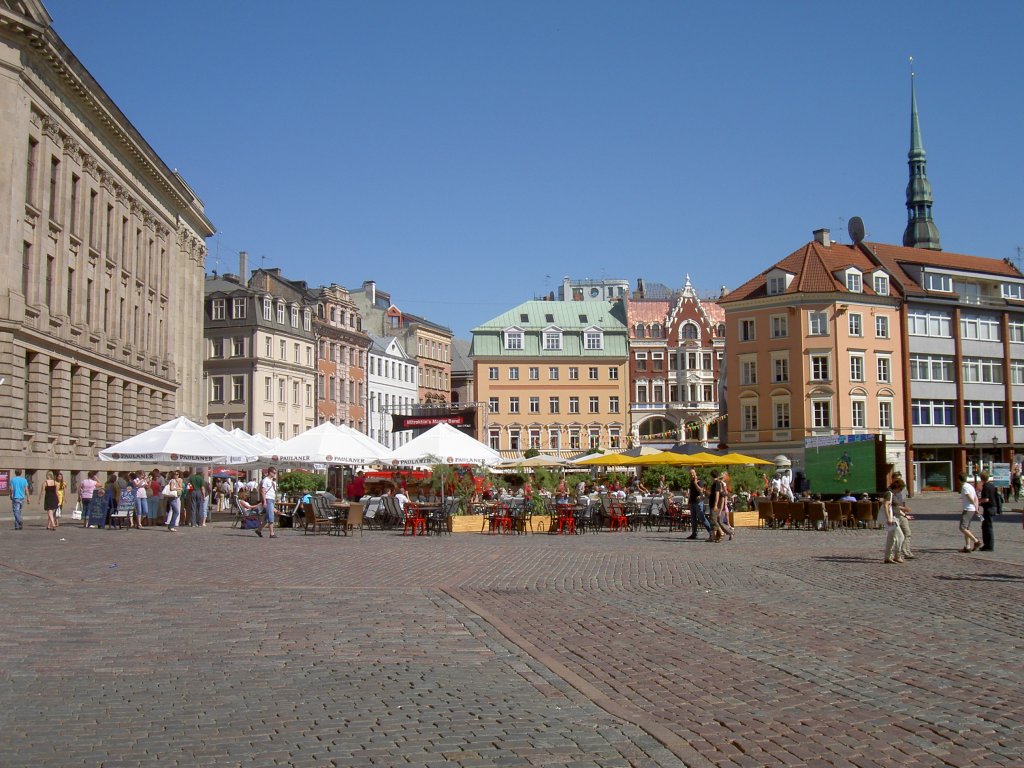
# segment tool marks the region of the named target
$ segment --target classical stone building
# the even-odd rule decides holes
[[[346,288],[333,284],[319,288],[317,312],[313,322],[317,346],[318,383],[317,388],[317,424],[327,421],[337,424],[344,424],[361,432],[366,432],[367,413],[365,400],[367,351],[372,341],[363,330],[361,317]]]
[[[99,464],[95,456],[100,449],[179,414],[202,421],[207,408],[202,379],[202,312],[205,241],[214,231],[201,202],[177,172],[168,167],[54,31],[48,13],[38,0],[0,0],[0,216],[0,268],[6,278],[0,282],[0,407],[0,465],[34,470],[57,469],[70,473]]]
[[[303,282],[287,280],[276,268],[255,270],[249,280],[237,275],[212,275],[206,279],[206,358],[204,372],[208,385],[209,420],[230,429],[240,427],[249,432],[286,440],[314,426],[316,411],[315,389],[317,372],[312,318],[316,308],[316,297]]]

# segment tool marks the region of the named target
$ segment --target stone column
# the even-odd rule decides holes
[[[123,382],[115,377],[109,377],[107,384],[107,408],[104,416],[107,426],[107,444],[114,444],[124,439],[125,435],[124,429],[123,398]]]
[[[49,411],[50,397],[49,366],[50,360],[49,356],[41,353],[29,353],[27,364],[27,384],[26,388],[27,408],[27,430],[39,436],[49,432]]]
[[[133,436],[138,433],[137,426],[138,408],[137,389],[137,385],[130,383],[125,383],[123,387],[123,433],[121,439],[125,439]]]
[[[89,426],[90,404],[92,395],[90,378],[88,369],[83,366],[75,366],[71,372],[71,436],[82,439],[89,437]]]
[[[49,430],[52,435],[68,435],[70,431],[71,417],[71,365],[68,360],[51,360],[50,371],[50,400],[51,404]]]
[[[90,376],[90,408],[87,417],[87,428],[91,439],[95,440],[100,447],[105,448],[114,442],[109,440],[108,413],[107,407],[108,399],[108,374],[96,372]]]

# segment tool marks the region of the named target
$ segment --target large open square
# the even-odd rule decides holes
[[[347,539],[285,531],[274,541],[218,523],[204,529],[85,530],[68,524],[50,533],[37,515],[15,533],[6,503],[0,537],[0,579],[5,617],[0,627],[0,764],[6,765],[683,766],[988,766],[1022,764],[1022,600],[1024,541],[1020,514],[1006,512],[996,524],[996,552],[961,554],[954,495],[913,500],[915,560],[899,566],[882,564],[883,532],[740,530],[733,542],[710,545],[673,531],[576,535],[407,537],[377,530]]]

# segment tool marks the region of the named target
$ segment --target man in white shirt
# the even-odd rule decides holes
[[[964,537],[964,547],[961,551],[965,553],[972,552],[981,547],[981,543],[970,530],[970,524],[978,509],[978,495],[973,483],[968,480],[965,474],[961,473],[958,478],[961,484],[961,491],[962,513],[959,528]]]
[[[269,467],[266,475],[260,484],[260,497],[264,512],[264,518],[255,532],[261,539],[263,535],[262,531],[265,526],[269,528],[270,538],[276,538],[273,528],[274,522],[274,513],[276,498],[276,483],[277,471],[275,467]]]

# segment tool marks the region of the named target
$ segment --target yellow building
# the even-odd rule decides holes
[[[473,329],[471,356],[477,401],[486,404],[485,421],[479,430],[481,439],[506,455],[515,456],[532,447],[551,454],[575,455],[589,448],[616,448],[624,445],[628,430],[628,341],[625,308],[621,300],[611,301],[528,301]]]

